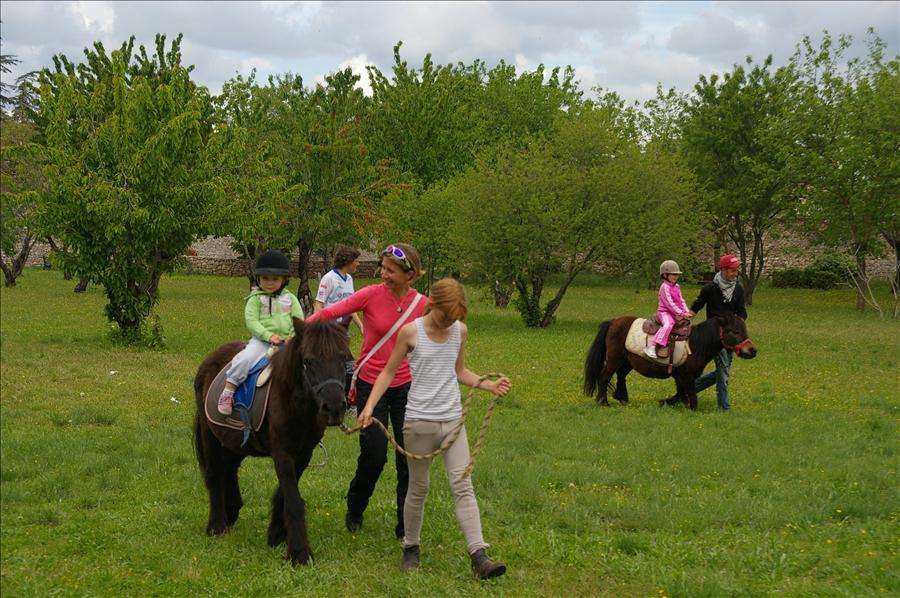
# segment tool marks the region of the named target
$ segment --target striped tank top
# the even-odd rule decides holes
[[[435,343],[429,339],[424,329],[423,317],[415,320],[417,337],[414,349],[407,354],[412,380],[407,400],[405,420],[449,421],[458,419],[462,413],[460,392],[455,367],[461,344],[460,325],[458,321],[452,324],[447,342]]]

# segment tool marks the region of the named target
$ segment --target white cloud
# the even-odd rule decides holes
[[[606,2],[208,2],[185,1],[181,2],[21,2],[6,0],[0,4],[4,53],[16,54],[23,60],[16,74],[49,65],[55,52],[79,61],[82,49],[98,39],[112,49],[134,33],[140,42],[152,45],[154,33],[184,34],[183,53],[185,62],[196,66],[196,79],[216,92],[227,78],[257,68],[261,76],[293,70],[313,82],[316,76],[349,66],[361,77],[360,86],[369,93],[365,64],[373,64],[386,73],[393,62],[392,48],[399,39],[403,41],[402,57],[415,67],[429,51],[437,63],[484,60],[490,67],[502,58],[523,72],[543,63],[549,67],[573,64],[586,92],[594,83],[620,92],[624,97],[645,97],[653,93],[657,82],[689,90],[700,74],[726,69],[749,54],[760,60],[771,52],[778,64],[785,62],[804,33],[815,36],[823,29],[863,37],[868,26],[876,27],[893,55],[900,45],[900,22],[897,2],[817,3],[722,2],[690,4]]]
[[[345,70],[347,67],[351,68],[352,72],[360,78],[355,87],[361,89],[366,96],[372,96],[372,91],[366,67],[372,64],[364,53],[353,57],[340,63],[333,71]],[[315,76],[313,81],[315,85],[325,85],[325,74],[320,74]]]

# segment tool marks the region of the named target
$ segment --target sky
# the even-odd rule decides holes
[[[873,26],[888,46],[891,57],[900,51],[900,1],[870,2],[512,2],[218,2],[82,1],[56,2],[3,0],[0,6],[2,53],[15,55],[23,62],[3,81],[11,83],[18,74],[52,64],[52,56],[60,52],[75,61],[83,58],[82,49],[99,40],[111,51],[131,35],[152,48],[155,33],[183,34],[183,62],[195,65],[194,79],[217,93],[225,81],[239,73],[247,75],[255,68],[260,77],[289,71],[301,74],[307,86],[323,80],[325,74],[349,66],[361,77],[360,87],[368,91],[367,63],[388,72],[393,61],[393,46],[402,39],[401,56],[412,65],[420,65],[427,52],[439,63],[484,60],[490,67],[502,59],[526,71],[538,66],[573,66],[585,92],[598,85],[634,101],[653,96],[657,84],[689,91],[702,73],[723,72],[749,55],[760,61],[771,53],[776,64],[785,64],[804,34],[819,39],[823,30],[851,35],[859,42],[853,52],[863,54],[866,30]]]

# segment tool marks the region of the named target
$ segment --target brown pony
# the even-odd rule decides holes
[[[197,412],[194,427],[194,440],[198,461],[209,496],[208,534],[217,535],[227,532],[238,518],[242,503],[237,474],[242,460],[248,456],[272,456],[279,484],[273,496],[270,522],[268,528],[268,544],[273,547],[287,541],[286,557],[294,564],[306,564],[312,556],[308,540],[305,516],[305,503],[298,490],[298,482],[326,428],[342,423],[346,406],[344,398],[345,362],[351,359],[346,332],[334,323],[320,322],[309,324],[294,318],[295,335],[273,356],[267,412],[260,430],[252,435],[242,449],[242,431],[210,424],[205,417],[204,403],[208,388],[216,376],[245,345],[240,342],[228,343],[209,354],[200,365],[194,383]]]
[[[584,392],[588,397],[598,393],[598,404],[608,407],[607,390],[614,373],[617,378],[613,397],[625,404],[628,400],[626,376],[633,369],[644,376],[654,378],[668,378],[667,366],[658,365],[641,356],[628,352],[625,347],[626,336],[636,316],[624,316],[602,322],[594,342],[589,350],[585,364]],[[697,409],[697,399],[694,382],[708,364],[724,347],[735,352],[739,357],[750,359],[756,356],[757,350],[748,336],[744,319],[734,315],[713,317],[694,327],[688,340],[691,354],[682,365],[673,369],[671,375],[675,379],[677,392],[674,397],[660,402],[672,405],[680,400],[691,409]]]

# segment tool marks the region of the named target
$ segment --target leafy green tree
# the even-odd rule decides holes
[[[582,94],[575,79],[574,70],[569,66],[564,69],[556,67],[547,72],[543,64],[539,65],[532,71],[527,71],[517,74],[515,66],[501,62],[482,76],[483,82],[477,97],[477,109],[474,115],[476,124],[475,150],[501,142],[524,142],[534,136],[551,135],[561,113],[577,108],[582,101]]]
[[[390,79],[376,68],[369,69],[373,93],[373,110],[367,133],[374,154],[389,160],[406,185],[402,193],[395,193],[385,207],[385,225],[379,236],[407,241],[419,248],[427,274],[423,281],[426,289],[434,278],[456,272],[460,267],[456,237],[449,228],[432,224],[453,220],[459,213],[460,206],[446,203],[447,196],[442,189],[444,181],[472,164],[480,149],[500,143],[524,144],[530,137],[549,134],[561,111],[577,105],[581,97],[572,69],[553,69],[548,75],[542,64],[533,71],[517,74],[515,67],[502,61],[489,71],[478,59],[471,64],[436,66],[427,55],[420,68],[413,68],[400,58],[399,43],[395,48],[395,60]]]
[[[712,233],[724,230],[727,237],[735,246],[742,262],[741,277],[748,305],[752,303],[753,294],[765,266],[765,239],[790,211],[796,199],[792,194],[789,173],[781,147],[783,141],[778,127],[783,115],[792,110],[787,93],[791,80],[790,72],[784,68],[772,73],[770,57],[756,66],[748,56],[747,67],[736,65],[721,78],[717,75],[701,76],[687,105],[685,123],[682,130],[684,151],[689,164],[696,174],[707,211],[712,217],[709,228]]]
[[[150,56],[142,45],[135,54],[133,37],[109,55],[100,42],[85,51],[86,62],[75,65],[64,56],[54,57],[55,69],[43,72],[38,122],[44,127],[48,187],[40,203],[41,221],[47,233],[66,246],[65,266],[103,287],[107,298],[106,314],[127,342],[157,342],[162,338],[155,316],[148,321],[158,297],[160,276],[173,270],[179,257],[207,227],[208,205],[218,191],[205,167],[204,155],[211,128],[211,109],[207,91],[191,82],[191,69],[181,64],[180,35],[166,48],[166,36],[156,35],[156,52]]]
[[[897,108],[900,103],[900,64],[897,57],[886,60],[884,42],[871,30],[867,56],[862,59],[845,59],[853,39],[847,35],[834,38],[826,33],[819,47],[815,47],[809,37],[804,38],[790,64],[799,78],[791,92],[795,111],[782,121],[782,131],[795,142],[785,146],[786,153],[793,164],[799,193],[803,195],[801,214],[813,235],[824,244],[847,251],[855,259],[855,268],[850,272],[857,290],[856,305],[861,311],[868,303],[878,311],[882,311],[870,287],[866,260],[884,254],[884,239],[896,241],[898,225],[898,200],[900,188],[898,161],[900,154],[900,117]]]
[[[290,185],[286,154],[279,145],[283,140],[274,133],[272,113],[279,101],[276,86],[260,86],[256,83],[255,72],[246,78],[240,75],[225,83],[221,94],[215,98],[215,124],[208,153],[211,171],[220,185],[220,202],[215,203],[211,220],[211,230],[218,235],[232,237],[234,249],[249,259],[248,280],[253,281],[252,262],[261,249],[273,247],[290,248],[295,238],[287,225],[293,199],[307,190],[302,184]],[[301,83],[298,87],[301,100],[306,98]],[[282,100],[287,100],[288,90],[283,90]]]
[[[368,100],[356,85],[360,79],[349,68],[326,76],[324,85],[318,85],[309,94],[303,110],[295,114],[284,129],[290,143],[284,145],[292,151],[288,161],[291,184],[304,184],[305,192],[295,195],[291,211],[286,216],[287,225],[294,234],[294,243],[299,255],[299,282],[298,295],[305,310],[313,310],[312,299],[309,290],[309,261],[313,248],[332,248],[339,244],[361,245],[378,214],[377,207],[383,195],[393,187],[393,177],[385,163],[369,156],[369,148],[363,135],[362,124],[368,117]]]
[[[533,139],[522,148],[511,142],[482,154],[475,165],[438,192],[446,204],[459,203],[467,217],[457,229],[470,270],[488,280],[511,281],[517,295],[514,302],[527,326],[550,326],[569,286],[581,272],[599,263],[632,264],[634,259],[644,259],[643,247],[657,247],[671,240],[669,249],[678,252],[677,234],[657,234],[685,221],[692,205],[692,182],[689,173],[673,159],[643,153],[633,129],[625,126],[618,102],[589,103],[560,117],[552,137]],[[564,277],[555,295],[544,305],[542,296],[549,277],[561,271]],[[671,223],[660,218],[659,209],[672,209],[676,218]],[[631,232],[622,232],[634,222],[645,223]]]
[[[372,110],[368,119],[365,134],[373,158],[390,160],[396,171],[413,176],[423,190],[438,181],[445,180],[472,162],[475,136],[474,128],[476,103],[484,67],[478,60],[472,66],[434,65],[430,54],[426,55],[420,69],[412,67],[400,56],[401,41],[394,48],[394,62],[390,78],[373,65],[367,67],[372,93]]]
[[[28,148],[35,135],[34,127],[28,123],[20,122],[2,113],[0,117],[0,268],[3,272],[6,287],[14,286],[23,269],[29,254],[38,236],[34,226],[34,210],[36,196],[45,184],[38,156]]]
[[[391,174],[383,163],[371,157],[361,129],[368,116],[369,102],[357,85],[359,79],[350,68],[327,75],[323,84],[307,90],[299,76],[291,74],[270,78],[265,85],[239,78],[227,83],[217,101],[217,117],[227,131],[218,142],[224,153],[216,166],[218,172],[228,172],[230,198],[218,214],[219,231],[233,236],[246,246],[275,247],[298,252],[298,297],[305,311],[312,311],[312,298],[309,291],[309,268],[312,251],[343,244],[360,245],[378,218],[377,204],[392,185]],[[257,176],[251,181],[232,180],[242,165]],[[245,156],[246,151],[257,152],[253,157]]]

